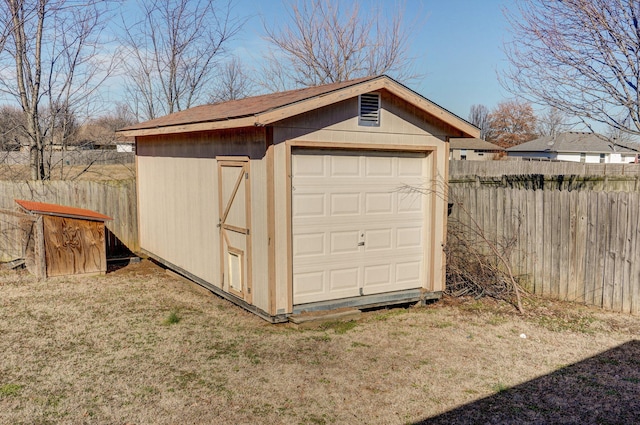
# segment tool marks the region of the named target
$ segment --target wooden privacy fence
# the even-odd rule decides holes
[[[576,162],[522,161],[507,160],[493,161],[479,161],[451,160],[449,164],[449,175],[452,181],[464,176],[495,177],[500,177],[504,175],[531,175],[535,174],[549,176],[554,175],[603,177],[607,176],[620,177],[631,177],[640,176],[640,164],[632,163],[628,164],[580,163]]]
[[[107,252],[117,256],[119,250],[124,251],[128,249],[135,252],[139,249],[137,233],[136,188],[135,179],[112,181],[60,181],[26,182],[0,181],[0,210],[17,211],[15,199],[30,200],[89,209],[109,216],[114,219],[106,223],[108,231],[106,236]],[[24,245],[25,238],[24,231],[20,225],[18,216],[10,214],[0,212],[0,261],[11,261],[24,255]]]
[[[449,219],[452,229],[457,221],[465,225],[473,225],[473,220],[484,230],[489,240],[499,243],[515,237],[515,247],[511,252],[510,262],[515,272],[529,290],[537,294],[563,300],[574,301],[622,312],[640,314],[640,224],[640,192],[611,192],[587,190],[540,190],[482,186],[478,187],[451,184],[449,188],[449,202],[453,203]]]

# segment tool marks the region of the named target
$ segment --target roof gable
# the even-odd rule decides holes
[[[208,105],[203,105],[124,128],[119,133],[124,136],[140,136],[166,134],[268,125],[284,119],[366,93],[384,89],[401,98],[445,123],[472,137],[479,137],[479,129],[461,118],[416,93],[385,75],[374,77],[368,77],[336,83],[282,92]]]

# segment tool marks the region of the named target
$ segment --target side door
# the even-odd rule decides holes
[[[250,303],[252,302],[251,269],[251,249],[250,220],[251,216],[249,166],[249,160],[241,158],[226,159],[217,157],[218,169],[219,216],[221,277],[222,289]]]

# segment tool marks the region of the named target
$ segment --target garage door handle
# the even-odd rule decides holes
[[[358,246],[364,246],[365,244],[364,240],[363,242],[360,242],[359,241]]]

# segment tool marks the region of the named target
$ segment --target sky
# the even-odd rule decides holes
[[[503,42],[509,38],[509,27],[503,13],[504,7],[513,7],[513,2],[508,0],[406,0],[405,18],[416,19],[418,25],[411,47],[411,56],[416,58],[415,66],[422,77],[405,85],[432,101],[463,118],[468,118],[471,105],[482,104],[492,109],[500,102],[514,97],[499,85],[497,73],[506,66],[505,57],[502,50]],[[253,14],[236,44],[237,51],[241,56],[245,52],[256,52],[265,47],[261,38],[263,18],[266,22],[278,22],[287,13],[281,0],[237,0],[236,12]],[[382,0],[382,7],[393,9],[399,2],[395,0]],[[366,5],[368,1],[364,0],[360,5]]]
[[[513,6],[513,0],[359,0],[361,8],[379,6],[389,13],[396,12],[398,4],[405,4],[405,19],[415,23],[416,30],[411,43],[410,55],[415,58],[415,68],[420,77],[414,81],[399,81],[415,91],[444,108],[463,118],[468,119],[470,107],[475,104],[482,104],[492,109],[500,102],[513,97],[502,89],[498,81],[497,72],[507,65],[502,50],[503,41],[508,38],[508,25],[503,14],[503,8]],[[279,24],[288,18],[286,5],[294,0],[231,0],[237,16],[249,16],[248,21],[231,46],[231,51],[242,58],[244,63],[257,64],[260,54],[268,46],[263,37],[263,22]],[[117,103],[124,100],[124,82],[122,74],[109,78],[101,87],[101,107],[105,112]],[[120,12],[126,17],[137,21],[135,0],[128,0],[123,3]],[[0,94],[0,100],[10,102],[12,98],[6,98]],[[343,4],[352,0],[336,0]],[[119,31],[118,25],[114,24],[115,32]],[[223,5],[226,0],[218,0]]]

